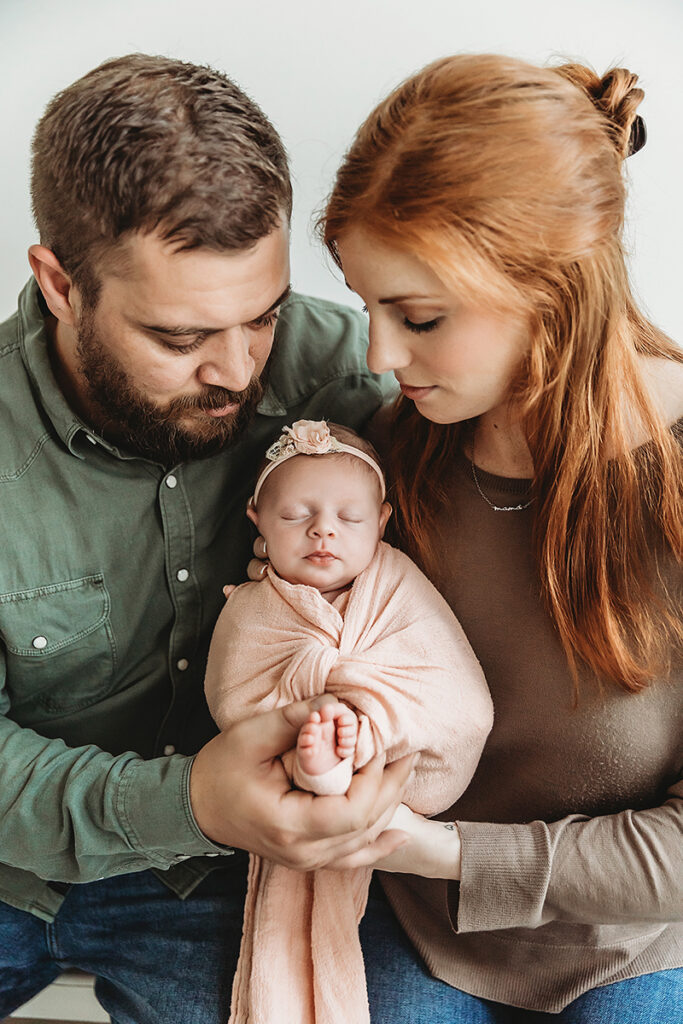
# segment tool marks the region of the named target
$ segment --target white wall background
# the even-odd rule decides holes
[[[585,59],[601,72],[616,62],[638,73],[647,94],[641,108],[650,136],[645,149],[629,162],[631,189],[628,232],[632,271],[638,295],[654,321],[683,342],[681,239],[683,235],[683,135],[680,96],[680,64],[683,29],[683,0],[385,0],[98,0],[0,0],[0,51],[3,60],[0,87],[0,180],[2,239],[0,250],[0,320],[10,313],[28,272],[26,248],[35,238],[27,189],[30,139],[35,124],[51,95],[108,57],[134,51],[158,53],[212,65],[227,72],[263,107],[283,136],[291,158],[295,187],[293,235],[293,283],[299,290],[351,302],[349,293],[334,277],[311,232],[312,213],[328,192],[339,160],[358,125],[374,104],[400,80],[434,58],[458,51],[504,52],[542,63],[558,56]]]

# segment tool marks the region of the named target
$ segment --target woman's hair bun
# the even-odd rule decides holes
[[[625,68],[612,68],[600,77],[590,67],[577,63],[568,63],[554,69],[560,74],[584,91],[594,105],[605,117],[608,131],[620,156],[624,158],[639,150],[644,145],[646,137],[644,120],[637,113],[637,109],[644,96],[644,91],[637,86],[638,76]]]

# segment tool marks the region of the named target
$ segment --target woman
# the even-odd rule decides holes
[[[618,68],[601,78],[579,64],[543,70],[506,57],[465,55],[438,61],[401,85],[367,118],[346,156],[321,223],[325,242],[370,315],[369,368],[394,372],[402,388],[386,443],[392,460],[399,540],[451,603],[481,662],[494,699],[495,724],[474,780],[461,800],[436,822],[412,817],[409,843],[382,860],[383,842],[344,863],[376,862],[399,928],[387,906],[372,900],[363,928],[372,1023],[495,1021],[669,1021],[680,992],[681,907],[679,851],[683,786],[680,780],[680,644],[681,476],[676,424],[683,414],[683,355],[638,309],[630,292],[622,246],[624,203],[622,161],[645,141],[635,75]]]

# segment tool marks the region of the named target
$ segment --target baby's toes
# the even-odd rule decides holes
[[[319,732],[319,725],[315,723],[307,723],[301,727],[298,737],[297,744],[298,748],[309,748],[315,745],[318,740]]]

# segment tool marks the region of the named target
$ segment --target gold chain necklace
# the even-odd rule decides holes
[[[475,455],[474,444],[474,430],[471,437],[472,457],[469,459],[473,478],[476,488],[483,500],[496,512],[505,512],[522,511],[529,507],[533,502],[533,497],[525,503],[521,504],[506,506],[499,506],[492,502],[484,492],[478,480],[474,459]]]

